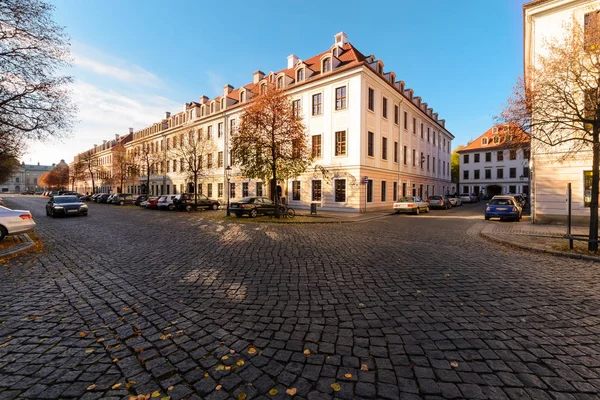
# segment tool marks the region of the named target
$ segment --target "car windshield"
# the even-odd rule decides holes
[[[429,196],[429,199],[432,200],[440,200],[443,198],[440,196]]]
[[[57,203],[61,204],[66,203],[75,203],[79,202],[78,198],[75,196],[58,196],[54,198],[54,202]]]
[[[501,206],[512,205],[512,201],[509,199],[492,199],[489,204],[490,205],[499,205]]]
[[[414,197],[401,197],[399,201],[402,202],[412,202],[414,201]]]

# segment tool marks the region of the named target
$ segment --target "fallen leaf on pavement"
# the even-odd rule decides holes
[[[218,385],[215,387],[215,391],[216,390],[218,391],[222,389],[222,385]]]
[[[117,383],[115,384],[110,388],[114,390],[115,389],[119,388],[121,385],[121,383]]]
[[[172,391],[174,388],[174,386],[169,386],[167,390],[170,391]]]
[[[165,396],[160,399],[162,400],[169,400],[172,398],[169,396]]]
[[[179,334],[183,334],[184,332],[184,330],[179,330],[175,333]]]
[[[303,353],[308,356],[308,355],[312,354],[311,353],[309,349],[305,349]]]
[[[172,335],[170,334],[166,334],[168,335],[163,335],[161,336],[161,340],[165,340],[171,337]]]
[[[286,390],[286,393],[291,396],[293,396],[297,393],[297,389],[295,388],[290,388]]]
[[[126,388],[128,389],[132,387],[136,384],[136,381],[130,381],[126,383]]]
[[[247,396],[246,393],[242,393],[244,392],[240,393],[239,393],[237,397],[238,399],[239,400],[246,400]]]
[[[97,387],[95,386],[97,385],[93,384],[87,387],[88,392],[89,391],[93,390]]]
[[[369,369],[367,365],[366,364],[362,364],[361,366],[361,370],[364,371],[368,371]]]
[[[156,391],[152,393],[151,397],[154,398],[159,397],[160,395],[160,391]]]
[[[365,304],[363,303],[359,303],[359,307],[365,307]]]
[[[350,379],[352,378],[352,374],[350,373],[346,373],[345,376],[345,378]]]
[[[227,360],[229,357],[230,356],[224,355],[222,358],[222,360]]]
[[[332,383],[331,386],[332,389],[336,392],[340,391],[341,389],[341,387],[339,383]]]
[[[231,349],[230,352],[232,354],[236,353],[235,352],[235,350]]]
[[[81,331],[79,335],[80,337],[84,337],[88,336],[89,333],[87,332],[82,331],[82,333]]]
[[[458,362],[454,361],[450,363],[451,366],[455,368],[457,368],[459,366]]]
[[[279,391],[275,388],[272,388],[269,392],[270,395],[275,396],[278,392]]]
[[[257,352],[256,348],[252,347],[251,346],[248,350],[248,353],[251,354],[255,354]]]
[[[241,360],[241,359],[237,361],[236,364],[238,366],[243,366],[245,364],[244,360]]]
[[[143,352],[145,350],[142,348],[138,348],[134,351],[138,354],[139,354]]]
[[[111,361],[114,363],[118,362],[118,358],[115,358]]]
[[[104,342],[105,339],[104,338],[100,338],[96,340],[97,343],[101,343]]]
[[[86,349],[85,353],[90,354],[88,353],[92,353],[96,350],[90,348],[88,349]]]

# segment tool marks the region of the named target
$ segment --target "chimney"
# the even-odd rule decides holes
[[[132,134],[134,130],[131,126],[129,129],[129,133]]]
[[[202,104],[206,104],[209,100],[209,98],[207,96],[203,95],[201,96],[200,97],[200,103]]]
[[[265,75],[263,71],[258,70],[253,73],[254,80],[253,78],[253,83],[257,83],[264,78]]]
[[[171,114],[169,111],[166,111],[165,114],[165,119],[166,119],[170,118]]]
[[[120,135],[119,134],[115,134],[115,139],[117,142],[120,138]]]
[[[38,167],[40,164],[39,160],[37,163]]]
[[[224,85],[224,96],[226,96],[234,90],[233,86],[229,84],[225,84],[227,85]]]
[[[347,35],[343,32],[338,32],[334,37],[335,40],[335,44],[341,47],[347,43]]]
[[[298,58],[296,55],[292,54],[287,57],[288,62],[287,67],[288,69],[293,68],[298,60]]]

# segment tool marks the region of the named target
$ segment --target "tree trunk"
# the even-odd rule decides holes
[[[194,174],[194,203],[197,210],[198,191],[197,188],[198,188],[197,181],[198,175],[197,170]]]
[[[596,121],[593,127],[593,150],[592,173],[592,188],[590,208],[589,237],[588,250],[596,252],[598,251],[598,210],[599,178],[600,154],[599,125]]]

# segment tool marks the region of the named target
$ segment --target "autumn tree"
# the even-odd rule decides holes
[[[143,143],[138,149],[136,156],[140,166],[140,175],[146,175],[146,194],[149,194],[151,176],[156,173],[159,167],[165,160],[163,151],[153,146],[149,143]]]
[[[212,138],[202,137],[202,132],[200,129],[196,134],[192,129],[185,135],[179,135],[179,145],[175,144],[170,148],[169,153],[174,159],[183,161],[183,170],[179,172],[185,175],[187,180],[194,182],[194,203],[197,208],[198,194],[198,182],[214,173],[214,168],[207,161],[209,156],[218,151]],[[172,139],[177,143],[177,136]]]
[[[457,152],[461,150],[466,147],[463,145],[458,145],[451,154],[451,158],[450,162],[451,166],[451,180],[457,184],[457,192],[459,192],[460,174],[460,154]]]
[[[39,181],[41,186],[48,187],[59,190],[67,187],[69,183],[70,170],[69,166],[65,165],[58,165],[52,169],[53,170],[48,171],[40,176]]]
[[[132,181],[137,176],[138,166],[138,159],[132,155],[128,154],[124,147],[121,143],[119,143],[113,147],[112,161],[113,179],[115,184],[117,184],[117,192],[122,193],[124,185]]]
[[[592,171],[589,230],[589,251],[598,251],[598,207],[600,148],[600,36],[596,18],[586,19],[585,31],[576,20],[566,26],[564,36],[545,41],[545,53],[540,56],[526,72],[525,79],[519,79],[512,95],[508,100],[498,119],[502,122],[514,124],[531,135],[531,146],[538,161],[546,160],[561,162],[572,160],[591,160]]]
[[[69,87],[72,77],[62,75],[70,63],[70,44],[63,27],[56,24],[52,18],[53,6],[42,0],[1,0],[0,5],[0,141],[21,145],[24,139],[42,140],[51,137],[58,137],[71,130],[76,109],[70,100]]]
[[[240,167],[242,174],[248,177],[262,179],[271,183],[271,193],[276,193],[277,181],[295,177],[303,173],[312,161],[312,156],[302,119],[294,109],[291,98],[282,90],[277,89],[271,84],[247,106],[240,119],[240,125],[237,133],[231,133],[231,152],[236,165]],[[279,217],[279,198],[275,194],[276,216]]]

